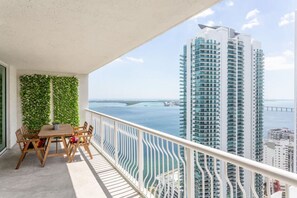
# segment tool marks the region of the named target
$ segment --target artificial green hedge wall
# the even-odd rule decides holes
[[[54,120],[58,120],[62,123],[67,123],[72,125],[73,126],[78,126],[79,124],[79,118],[78,97],[78,79],[75,77],[52,77],[53,90],[53,94]]]
[[[74,126],[79,126],[78,90],[78,79],[75,77],[61,77],[57,76],[37,75],[24,75],[20,77],[20,92],[22,108],[23,120],[23,124],[30,129],[38,130],[44,125],[50,123],[51,91],[51,83],[52,85],[53,109],[54,120],[73,125]]]
[[[40,129],[42,125],[50,123],[50,77],[45,75],[24,75],[20,77],[20,92],[22,108],[23,120],[23,124],[30,129]]]

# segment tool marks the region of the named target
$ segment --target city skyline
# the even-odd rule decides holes
[[[227,27],[216,26],[214,27],[199,25],[201,29],[194,38],[189,41],[184,45],[183,52],[180,57],[181,78],[180,89],[181,96],[180,103],[180,136],[188,140],[195,142],[253,160],[261,162],[263,158],[263,145],[262,141],[263,133],[263,77],[264,73],[263,52],[260,42],[253,39],[250,35],[242,34],[235,30]],[[225,169],[218,164],[217,170],[222,176],[228,173],[228,178],[234,187],[234,197],[243,197],[242,192],[236,185],[237,179],[235,166],[228,166],[228,172],[225,174]],[[240,180],[243,186],[247,186],[252,181],[251,176],[248,172],[240,171]],[[256,191],[261,198],[263,191],[262,184],[262,179],[256,176]],[[215,180],[214,191],[219,195],[218,181]],[[209,160],[208,165],[212,171],[215,169],[214,162]],[[201,185],[201,176],[197,168],[197,180]],[[230,191],[224,189],[224,195],[230,195]],[[202,157],[201,166],[203,167],[205,162]],[[247,194],[251,193],[249,189],[246,189]],[[210,190],[208,185],[206,192]],[[201,192],[198,193],[202,196]]]
[[[293,12],[297,7],[295,2],[291,0],[284,5],[282,2],[253,1],[237,3],[237,1],[224,1],[212,7],[180,24],[168,31],[126,54],[107,65],[90,74],[90,86],[89,91],[91,99],[178,99],[178,93],[179,61],[176,57],[183,51],[180,47],[184,42],[195,36],[198,29],[198,23],[209,25],[219,25],[231,27],[245,33],[252,35],[256,39],[262,41],[262,46],[265,52],[265,61],[267,66],[265,69],[265,99],[293,99],[293,83],[294,79],[293,64],[293,53],[294,17]],[[270,4],[269,8],[266,4]]]

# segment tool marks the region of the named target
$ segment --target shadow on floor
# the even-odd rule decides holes
[[[108,197],[119,198],[132,198],[141,197],[137,191],[133,188],[130,185],[113,167],[94,147],[91,147],[91,151],[94,155],[93,154],[93,158],[91,161],[87,153],[82,149],[80,149],[81,156],[82,156],[87,163],[98,182],[102,189]]]
[[[67,163],[67,157],[48,157],[45,167],[41,167],[35,153],[29,153],[26,157],[18,170],[14,170],[21,153],[17,145],[15,146],[0,157],[0,178],[1,182],[0,187],[0,198],[25,198],[40,197],[45,198],[60,197],[64,198],[85,197],[102,197],[128,198],[141,197],[127,182],[106,160],[96,149],[92,147],[90,148],[94,159],[90,160],[89,156],[83,149],[79,149],[72,163]]]

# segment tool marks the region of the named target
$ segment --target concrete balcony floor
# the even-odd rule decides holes
[[[141,197],[111,165],[106,160],[94,147],[90,148],[94,158],[91,160],[86,152],[81,148],[76,154],[74,162],[70,163],[67,163],[67,159],[62,157],[48,157],[45,167],[41,167],[35,153],[28,153],[19,170],[14,170],[21,153],[17,145],[5,153],[0,158],[0,176],[1,180],[0,189],[0,198],[5,197],[16,198],[20,197],[23,198],[40,197],[44,198],[51,197],[61,197],[66,198],[79,197],[98,197],[102,198],[107,197],[116,197],[121,198],[128,197],[132,198],[137,197]]]

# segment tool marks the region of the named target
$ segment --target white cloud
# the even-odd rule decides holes
[[[250,19],[254,18],[261,12],[257,9],[253,9],[255,10],[251,10],[251,11],[247,13],[246,18],[247,20]]]
[[[195,20],[199,18],[205,18],[206,17],[214,14],[214,11],[210,8],[207,9],[200,13],[190,18],[189,20]]]
[[[113,63],[126,63],[131,62],[139,64],[143,64],[144,62],[145,61],[141,58],[129,57],[120,57],[122,58],[118,58],[113,61]]]
[[[229,8],[230,7],[234,6],[234,2],[231,0],[227,1],[226,0],[226,4]]]
[[[256,26],[260,25],[259,21],[257,17],[260,12],[258,9],[253,9],[255,10],[251,10],[250,12],[248,12],[245,18],[247,19],[245,20],[250,20],[247,23],[243,24],[241,29],[243,30],[248,29],[250,29]]]
[[[292,13],[288,13],[281,17],[281,18],[278,24],[280,26],[284,26],[294,22],[295,20],[295,16],[294,12],[290,12]]]
[[[278,70],[293,69],[294,67],[294,52],[290,50],[285,50],[281,55],[273,56],[269,56],[265,58],[265,69],[268,70]]]
[[[249,21],[245,24],[243,25],[241,29],[243,30],[248,29],[250,29],[256,26],[260,25],[260,24],[257,18],[255,18]]]
[[[118,58],[113,61],[111,62],[116,63],[123,63],[125,61],[121,58]]]
[[[215,22],[211,20],[210,20],[204,25],[209,26],[214,26],[215,24]]]
[[[142,64],[144,63],[144,60],[141,58],[130,57],[126,57],[127,60],[135,63]]]

